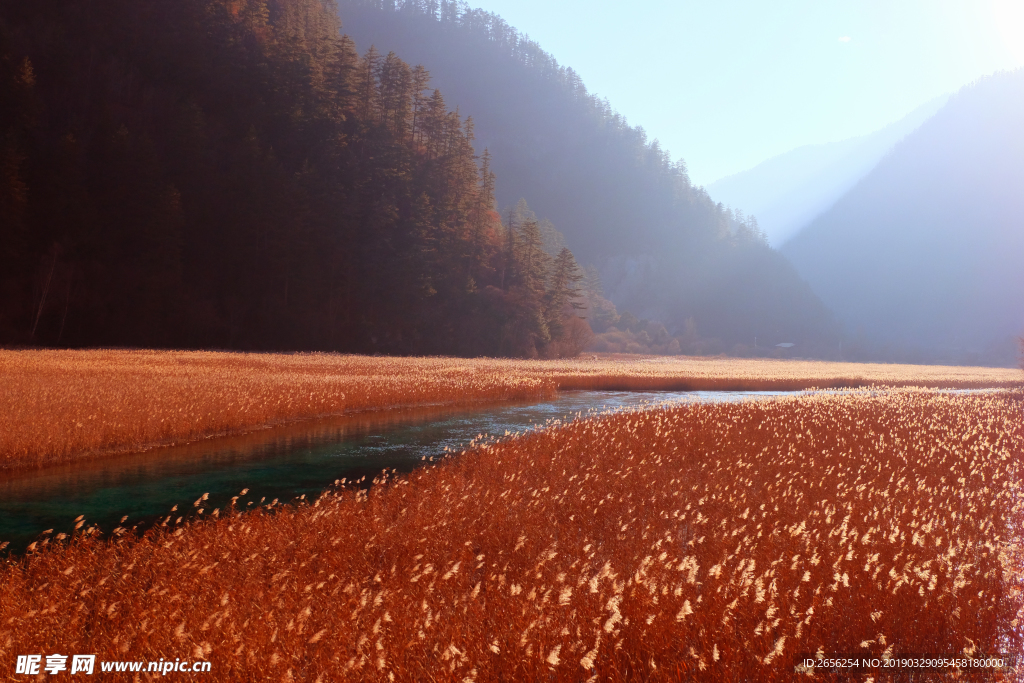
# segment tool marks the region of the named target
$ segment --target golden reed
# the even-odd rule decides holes
[[[128,451],[264,427],[286,421],[401,405],[544,398],[561,389],[681,390],[803,389],[811,387],[853,387],[871,384],[957,388],[1006,387],[1019,383],[1019,372],[1007,369],[853,364],[801,361],[686,358],[605,357],[558,361],[520,361],[491,359],[387,358],[316,354],[244,354],[236,352],[96,351],[0,351],[0,469],[44,464],[115,451]]]
[[[462,455],[363,491],[335,490],[311,503],[245,512],[207,510],[199,521],[159,527],[138,539],[128,532],[103,542],[93,532],[37,543],[28,555],[0,567],[0,660],[12,665],[16,653],[96,653],[101,660],[206,659],[218,680],[245,681],[791,681],[798,653],[857,653],[878,658],[905,653],[990,653],[1021,648],[1021,460],[1024,450],[1021,394],[956,395],[915,389],[891,389],[715,405],[695,404],[582,419],[500,441],[483,438]]]

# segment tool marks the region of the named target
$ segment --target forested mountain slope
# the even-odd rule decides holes
[[[889,346],[892,355],[916,350],[919,358],[1013,363],[1016,355],[1015,336],[1024,332],[1024,270],[1021,266],[1024,239],[1024,70],[987,77],[957,93],[944,108],[896,147],[867,177],[793,240],[783,250],[820,295],[838,312],[850,332],[861,337],[865,348]]]
[[[339,34],[337,8],[328,0],[56,0],[28,3],[5,0],[0,3],[0,344],[158,346],[523,355],[572,352],[564,337],[577,327],[569,302],[579,277],[571,252],[546,257],[537,224],[503,227],[495,210],[493,174],[473,150],[471,124],[447,107],[440,92],[429,90],[427,75],[393,55],[357,54],[351,40]]]
[[[342,0],[339,5],[344,30],[362,50],[374,45],[382,52],[393,50],[412,62],[424,64],[451,104],[473,117],[476,149],[491,151],[499,204],[509,207],[524,197],[537,215],[554,223],[582,263],[599,267],[608,298],[639,316],[663,320],[675,335],[689,318],[701,337],[719,339],[718,349],[731,350],[735,344],[798,342],[804,351],[831,349],[838,341],[828,312],[784,258],[767,247],[755,224],[731,213],[690,182],[684,164],[676,161],[640,128],[631,126],[605,102],[587,91],[579,76],[494,14],[469,8],[465,3],[429,0]]]

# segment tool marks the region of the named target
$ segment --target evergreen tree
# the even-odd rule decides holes
[[[490,151],[501,206],[526,196],[537,212],[557,224],[567,239],[562,245],[545,240],[545,250],[554,258],[563,246],[570,246],[582,264],[599,267],[607,284],[605,293],[621,308],[663,320],[676,335],[693,316],[706,336],[721,338],[727,349],[758,334],[801,337],[804,350],[814,339],[821,348],[831,347],[836,331],[829,312],[788,264],[769,248],[752,218],[734,216],[691,182],[684,161],[675,159],[655,140],[613,110],[608,101],[589,93],[578,75],[495,14],[458,2],[423,0],[339,0],[346,28],[356,39],[400,49],[405,58],[428,65],[450,104],[455,103],[474,115],[478,133]]]
[[[6,48],[5,34],[0,33],[0,218],[0,269],[9,272],[13,269],[25,265],[29,243],[29,237],[27,232],[28,186],[25,179],[28,137],[36,122],[34,96],[35,74],[30,61],[27,57],[15,64]]]
[[[0,255],[0,343],[114,345],[485,354],[538,354],[550,343],[545,309],[549,274],[536,222],[516,227],[508,240],[495,209],[491,154],[475,158],[472,121],[448,109],[423,67],[411,68],[393,52],[381,57],[372,46],[360,59],[351,40],[341,35],[335,7],[327,0],[97,0],[86,6],[74,0],[54,0],[44,6],[0,0]],[[503,333],[514,327],[523,333],[509,343]],[[7,35],[19,35],[17,51]]]
[[[584,275],[580,269],[571,251],[567,248],[563,248],[554,260],[552,267],[550,284],[546,297],[546,312],[548,323],[548,327],[553,337],[557,338],[563,335],[565,317],[575,316],[575,311],[585,307],[579,300],[581,293],[578,283],[584,279]]]
[[[364,121],[370,121],[378,114],[377,107],[378,94],[377,81],[380,69],[380,57],[375,47],[371,46],[362,58],[357,77],[357,89],[359,100],[358,116]]]

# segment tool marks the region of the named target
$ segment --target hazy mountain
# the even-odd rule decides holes
[[[942,96],[923,105],[900,120],[870,134],[837,142],[803,146],[772,158],[748,170],[718,180],[705,187],[712,198],[755,217],[772,245],[781,245],[833,204],[872,169],[894,145],[936,113],[948,101],[948,96]]]
[[[720,339],[725,349],[754,340],[801,341],[805,351],[833,334],[826,309],[783,257],[769,248],[753,225],[738,218],[690,182],[684,163],[672,159],[643,129],[629,124],[607,102],[589,93],[577,74],[496,15],[448,0],[339,0],[343,29],[363,52],[372,45],[383,54],[393,50],[408,61],[424,65],[450,105],[473,118],[477,153],[490,150],[499,205],[512,206],[524,197],[537,215],[554,223],[582,264],[599,268],[607,298],[641,318],[659,319],[676,335],[690,318],[701,338]]]
[[[1015,355],[1014,336],[1024,332],[1024,172],[1024,70],[987,77],[961,90],[938,113],[900,143],[862,181],[782,249],[847,326],[848,331],[870,343],[889,345],[892,350],[919,349],[923,358],[1012,363]]]

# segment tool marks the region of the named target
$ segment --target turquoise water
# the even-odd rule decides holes
[[[467,408],[433,407],[364,413],[321,421],[299,423],[238,436],[207,440],[196,443],[0,476],[0,542],[9,541],[9,551],[21,550],[45,530],[71,532],[76,517],[84,515],[87,524],[98,524],[102,530],[111,531],[127,515],[125,526],[149,523],[178,506],[174,517],[193,511],[192,502],[208,493],[207,510],[224,506],[244,489],[250,489],[238,506],[276,499],[286,502],[303,495],[313,499],[337,479],[370,481],[385,468],[408,471],[423,463],[423,458],[439,458],[446,448],[456,450],[481,434],[502,435],[530,429],[551,420],[568,419],[591,412],[642,407],[669,401],[733,401],[755,396],[780,395],[799,392],[654,392],[568,391],[551,400],[525,404],[493,404]]]

